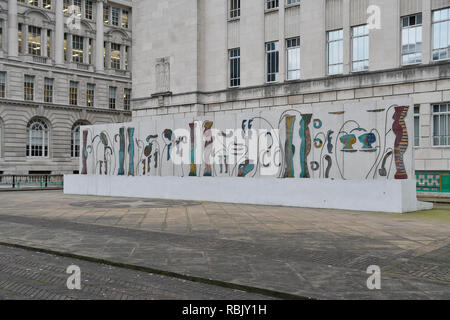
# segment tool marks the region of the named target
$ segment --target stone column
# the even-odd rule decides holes
[[[423,50],[422,55],[422,64],[429,64],[432,60],[432,41],[431,37],[432,33],[432,19],[431,0],[423,0],[422,5],[422,46]]]
[[[96,13],[96,35],[95,58],[95,68],[96,72],[104,70],[104,49],[103,51],[104,43],[104,32],[103,9],[103,0],[97,0]]]
[[[49,56],[47,54],[47,30],[49,29],[43,28],[41,30],[41,56],[45,57]]]
[[[8,58],[18,58],[18,32],[17,9],[17,0],[8,0],[8,36],[7,34],[8,40]]]
[[[87,37],[83,37],[83,62],[84,64],[88,64],[89,62],[89,38]]]
[[[120,68],[121,70],[125,70],[126,69],[125,66],[125,61],[126,45],[122,44],[121,43],[120,50]]]
[[[55,24],[54,44],[55,64],[58,65],[64,65],[65,61],[64,56],[64,26],[63,5],[63,1],[56,1],[55,6],[55,11],[56,15]]]
[[[22,24],[22,54],[28,54],[28,25],[26,24]]]

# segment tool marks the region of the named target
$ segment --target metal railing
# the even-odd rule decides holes
[[[40,188],[44,189],[49,188],[63,188],[63,175],[48,175],[34,174],[32,175],[0,175],[0,189],[11,188],[15,189],[32,188]]]

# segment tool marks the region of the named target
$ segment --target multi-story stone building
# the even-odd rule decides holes
[[[130,117],[131,81],[131,33],[132,17],[131,0],[0,0],[0,174],[56,173],[74,173],[78,170],[79,148],[79,125],[90,124],[127,121]]]
[[[415,147],[416,167],[420,189],[450,192],[450,8],[450,0],[204,0],[198,1],[134,0],[133,115],[134,120],[157,119],[199,116],[214,117],[236,113],[294,106],[319,106],[325,104],[339,104],[350,101],[359,101],[373,104],[382,99],[409,97],[414,103],[415,139],[410,142]]]

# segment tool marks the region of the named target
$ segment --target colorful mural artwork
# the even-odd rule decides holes
[[[407,179],[414,175],[413,160],[413,151],[409,144],[413,120],[407,104],[398,105],[378,102],[374,107],[362,104],[323,107],[323,109],[284,109],[280,111],[262,111],[255,114],[247,113],[178,120],[150,121],[82,127],[82,140],[80,164],[81,174],[97,175],[142,176],[186,176],[205,177],[224,176],[248,178],[267,176],[282,178],[323,179]]]

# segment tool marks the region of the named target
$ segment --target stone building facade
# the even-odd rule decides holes
[[[85,124],[122,122],[130,120],[131,84],[132,4],[129,0],[108,1],[104,0],[0,0],[0,174],[60,173],[73,173],[78,171],[79,147],[79,126]]]
[[[245,112],[257,112],[293,106],[318,106],[356,101],[374,105],[377,101],[399,98],[412,98],[414,106],[415,128],[414,142],[416,172],[419,190],[428,191],[450,192],[450,17],[450,0],[202,0],[198,1],[134,0],[133,113],[134,120],[194,117],[198,116],[217,117]]]

